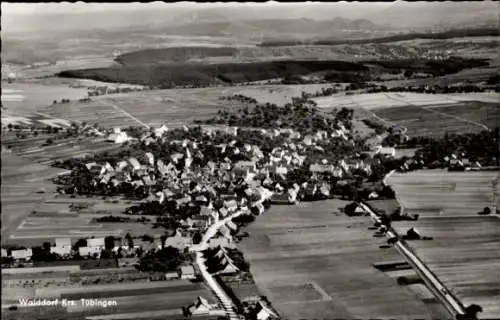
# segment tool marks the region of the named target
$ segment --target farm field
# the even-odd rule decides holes
[[[410,228],[415,227],[422,235],[435,237],[432,241],[410,241],[409,245],[414,248],[418,255],[450,290],[467,306],[473,303],[478,304],[483,307],[483,312],[478,315],[482,319],[500,319],[500,281],[498,263],[500,259],[500,219],[494,216],[486,217],[461,217],[457,216],[451,217],[425,217],[415,221],[394,222],[393,226],[401,234]]]
[[[456,94],[429,94],[406,92],[394,92],[390,93],[367,93],[352,95],[338,95],[326,97],[320,97],[312,99],[318,103],[318,108],[329,108],[331,104],[336,104],[351,108],[364,108],[371,111],[376,111],[382,109],[406,106],[410,105],[423,106],[430,106],[456,104],[465,101],[477,101],[493,103],[497,103],[500,98],[500,93],[478,93]]]
[[[388,180],[388,184],[394,187],[399,200],[407,212],[414,213],[418,213],[421,217],[432,216],[477,216],[477,212],[481,211],[484,207],[492,205],[493,197],[493,180],[499,185],[498,172],[494,171],[464,172],[449,172],[445,170],[438,169],[434,170],[422,170],[405,173],[395,173]]]
[[[77,142],[75,138],[61,139],[54,140],[53,145],[43,146],[48,137],[41,134],[37,137],[32,137],[25,139],[18,139],[14,134],[6,133],[2,140],[3,144],[11,147],[11,151],[24,158],[43,164],[50,164],[55,161],[69,159],[69,158],[82,156],[87,154],[91,154],[103,151],[109,151],[119,149],[120,145],[93,138],[83,138]]]
[[[32,128],[44,129],[48,126],[53,128],[58,127],[56,128],[70,127],[71,123],[64,119],[58,118],[47,117],[46,115],[34,114],[24,116],[13,113],[9,110],[10,111],[3,111],[1,117],[2,127],[4,128],[10,125],[14,126],[17,125],[34,127]]]
[[[125,209],[134,204],[118,200],[113,203],[108,203],[109,200],[104,200],[100,198],[86,199],[74,199],[67,196],[60,195],[56,198],[48,199],[33,206],[32,212],[24,217],[19,223],[11,229],[11,235],[3,238],[11,244],[38,245],[44,241],[54,241],[55,238],[70,238],[74,241],[80,238],[84,238],[93,236],[98,237],[112,236],[122,237],[128,232],[135,236],[140,236],[147,234],[158,237],[166,231],[160,228],[154,230],[151,223],[146,224],[138,223],[120,223],[96,222],[94,219],[110,215],[134,218],[139,218],[139,216],[121,215]],[[89,204],[89,208],[84,209],[80,212],[74,212],[70,210],[71,203]],[[154,222],[156,217],[145,216]]]
[[[115,314],[120,314],[122,318],[137,319],[144,318],[148,319],[152,315],[156,317],[162,315],[168,319],[183,319],[181,308],[190,304],[194,301],[197,296],[201,296],[207,299],[211,303],[215,303],[215,300],[208,288],[203,284],[197,283],[193,283],[183,280],[176,280],[172,281],[148,282],[110,285],[101,285],[67,288],[53,288],[35,289],[33,297],[42,298],[56,297],[77,300],[77,304],[72,307],[61,308],[60,312],[66,317],[74,318]],[[98,298],[116,301],[118,306],[112,306],[105,308],[82,308],[79,300],[83,298],[85,299],[92,298]],[[19,307],[18,311],[7,311],[6,314],[13,314],[16,312],[27,312],[26,308]],[[48,309],[40,306],[38,309]],[[38,310],[30,310],[34,312]],[[125,314],[129,314],[128,318]]]
[[[362,94],[347,96],[338,95],[329,97],[316,98],[319,108],[329,109],[335,106],[347,107],[357,110],[363,110],[384,121],[389,125],[400,125],[408,128],[408,136],[442,136],[445,132],[452,133],[463,133],[478,132],[487,128],[495,128],[498,124],[499,110],[498,101],[500,97],[497,93],[491,94],[460,94],[440,95],[409,93],[379,93],[375,94]]]
[[[403,260],[394,248],[383,249],[378,247],[385,243],[385,239],[372,237],[373,231],[366,229],[373,224],[368,217],[351,218],[332,213],[336,209],[344,207],[347,202],[338,200],[330,200],[325,202],[301,203],[296,207],[284,206],[274,206],[249,227],[250,237],[243,240],[240,245],[251,266],[252,273],[259,289],[266,295],[285,319],[324,318],[332,315],[343,319],[370,318],[376,315],[380,318],[415,319],[440,318],[444,315],[431,315],[431,309],[407,287],[401,287],[390,277],[372,266],[374,262],[395,261]]]
[[[469,133],[476,133],[489,128],[493,128],[498,125],[498,105],[490,103],[472,102],[458,104],[422,107],[412,106],[396,107],[376,110],[374,114],[390,123],[407,127],[409,136],[427,136],[438,137],[443,136],[446,132],[458,134]]]
[[[89,103],[76,103],[51,105],[41,109],[40,112],[58,118],[62,118],[74,121],[85,121],[89,123],[98,123],[106,127],[140,125],[144,123],[153,126],[160,126],[164,123],[168,125],[174,126],[197,119],[209,118],[215,116],[218,110],[224,107],[231,108],[244,106],[244,103],[237,101],[220,100],[219,97],[241,94],[252,97],[261,102],[268,102],[282,105],[291,100],[291,97],[300,95],[302,91],[315,92],[321,88],[317,85],[285,86],[268,86],[246,87],[248,86],[186,89],[173,89],[149,91],[94,97],[94,101]]]
[[[54,185],[42,178],[53,176],[66,170],[52,168],[44,165],[33,163],[11,153],[6,153],[2,152],[1,158],[2,162],[2,187],[1,192],[2,212],[1,216],[2,220],[2,244],[8,239],[9,235],[33,209],[39,202],[46,198],[46,194],[41,194],[35,193],[41,188],[48,192],[55,189]]]

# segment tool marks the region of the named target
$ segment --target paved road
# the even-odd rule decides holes
[[[389,238],[398,238],[394,246],[405,258],[412,266],[425,283],[429,289],[444,306],[453,317],[459,314],[465,314],[464,306],[446,287],[409,247],[405,242],[401,241],[396,232],[392,228],[385,234]],[[367,211],[375,222],[380,222],[380,218],[369,207],[362,203],[359,204]]]
[[[239,211],[222,220],[216,222],[208,228],[204,235],[200,244],[195,248],[196,252],[196,264],[197,264],[202,276],[211,289],[214,293],[226,312],[229,320],[240,320],[241,318],[236,312],[236,305],[235,303],[222,288],[212,275],[208,272],[203,255],[202,250],[208,247],[208,241],[215,236],[221,227],[229,221],[246,212],[244,211]]]

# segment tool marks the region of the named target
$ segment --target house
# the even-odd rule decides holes
[[[51,253],[55,253],[62,256],[71,254],[72,247],[71,244],[71,239],[69,238],[58,238],[55,240],[56,244],[56,245],[50,249]]]
[[[317,164],[316,162],[315,164],[311,164],[309,167],[309,171],[312,173],[332,173],[334,170],[335,169],[333,165]]]
[[[184,197],[176,200],[176,202],[177,208],[181,207],[181,206],[189,204],[191,201],[191,197],[187,196]]]
[[[139,161],[136,158],[132,157],[128,159],[129,164],[131,165],[134,170],[137,170],[141,169],[141,165]]]
[[[223,269],[220,270],[215,273],[216,274],[231,274],[238,273],[240,270],[233,262],[232,260],[225,257],[224,257],[221,262],[223,265]]]
[[[377,154],[384,155],[382,156],[394,157],[396,153],[396,152],[395,148],[391,147],[386,147],[378,146],[375,152]]]
[[[238,230],[238,228],[236,224],[232,221],[231,220],[227,222],[226,225],[232,232],[233,230],[233,232]]]
[[[231,231],[226,225],[222,225],[219,230],[219,233],[223,236],[229,239],[232,239],[231,235]]]
[[[238,209],[238,205],[236,200],[226,200],[223,205],[229,212],[233,212],[237,210]]]
[[[212,216],[213,214],[213,210],[210,208],[206,206],[202,206],[201,205],[199,214],[202,216]]]
[[[87,247],[94,248],[104,248],[105,244],[105,239],[103,238],[89,238],[91,239],[87,239]]]
[[[278,166],[274,165],[276,166],[272,166],[270,171],[272,172],[270,173],[286,175],[288,172],[288,171],[287,167],[283,166]]]
[[[102,250],[100,248],[96,247],[90,247],[86,246],[88,247],[79,247],[78,252],[81,257],[93,256],[95,254],[99,257]]]
[[[166,272],[165,275],[165,279],[168,280],[174,280],[179,278],[179,274],[176,272]]]
[[[179,232],[175,232],[177,233],[173,236],[166,239],[164,245],[166,247],[171,246],[180,250],[184,250],[183,249],[192,245],[192,238],[190,237],[185,237]]]
[[[122,161],[118,162],[116,167],[116,171],[120,171],[124,169],[124,168],[128,166],[128,162],[126,161]]]
[[[311,146],[313,142],[313,137],[310,135],[306,135],[303,140],[302,143],[308,146]]]
[[[193,228],[204,230],[208,228],[211,225],[213,217],[210,215],[211,216],[207,216],[195,215],[197,216],[193,216],[192,221],[193,219]]]
[[[220,237],[215,237],[210,239],[208,243],[209,247],[212,249],[219,247],[226,247],[230,246],[232,242],[230,238],[219,236]]]
[[[196,276],[194,268],[192,265],[185,265],[187,266],[182,266],[179,270],[179,275],[181,279],[188,280],[192,280],[196,279]]]
[[[156,128],[154,129],[154,133],[155,137],[159,138],[160,137],[167,132],[168,132],[168,127],[167,127],[164,125],[163,124],[160,128]]]
[[[209,304],[207,300],[201,297],[198,297],[196,301],[191,305],[187,308],[189,315],[205,315],[210,313],[210,312],[213,308],[213,306]]]
[[[261,320],[278,319],[279,317],[276,312],[275,312],[268,307],[267,304],[262,301],[259,301],[256,306],[254,311],[257,320]]]
[[[242,171],[246,172],[247,170],[250,171],[255,171],[256,169],[256,163],[252,161],[239,161],[235,163],[234,166],[233,170]]]
[[[95,162],[89,162],[91,163],[86,163],[85,166],[87,169],[87,170],[91,170],[91,168],[94,168],[92,167],[97,166],[97,163]]]
[[[322,197],[329,198],[331,194],[331,189],[330,185],[326,183],[322,183],[319,189],[319,191]]]
[[[16,260],[24,259],[25,260],[29,260],[32,256],[32,249],[24,249],[20,250],[12,250],[11,253],[12,258]]]
[[[117,133],[111,133],[106,139],[106,141],[115,143],[120,144],[118,143],[123,143],[129,140],[128,136],[127,136],[126,132],[121,132]]]
[[[190,229],[194,228],[193,227],[194,221],[190,218],[188,217],[187,219],[183,219],[179,221],[180,225],[185,228]]]

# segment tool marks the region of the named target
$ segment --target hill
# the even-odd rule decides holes
[[[348,72],[367,72],[369,68],[361,64],[342,61],[300,61],[291,60],[287,61],[275,61],[247,63],[213,64],[209,65],[197,64],[182,64],[168,65],[164,64],[152,65],[134,65],[118,67],[63,71],[57,76],[72,78],[87,78],[107,82],[117,82],[141,84],[164,87],[202,85],[222,83],[237,83],[257,81],[294,76],[300,76],[322,71],[332,70]]]
[[[195,46],[191,47],[177,47],[157,49],[149,49],[127,53],[119,56],[114,60],[123,65],[133,65],[142,64],[161,63],[185,61],[194,58],[218,57],[231,56],[237,52],[237,48],[225,47],[206,47]]]
[[[330,81],[345,82],[360,82],[368,80],[376,72],[382,72],[401,73],[405,70],[427,73],[437,76],[455,73],[467,68],[473,68],[489,65],[485,60],[471,59],[453,58],[441,61],[421,59],[409,59],[386,61],[346,62],[348,61],[328,60],[323,61],[313,60],[282,60],[246,63],[196,64],[181,63],[173,64],[137,64],[131,63],[127,65],[117,67],[71,70],[60,72],[58,77],[77,78],[86,78],[106,82],[130,83],[165,88],[180,86],[198,86],[220,84],[232,84],[282,78],[292,81],[300,81],[299,77],[321,72],[328,73]],[[150,59],[146,51],[145,58],[141,58],[141,53],[136,53],[141,61]]]
[[[498,28],[470,28],[466,29],[455,29],[442,32],[428,33],[412,33],[400,34],[382,37],[358,39],[328,39],[303,42],[305,41],[293,41],[281,40],[263,42],[260,46],[267,47],[302,45],[306,44],[309,45],[334,45],[357,44],[386,43],[419,39],[425,39],[440,40],[456,38],[471,37],[499,36],[500,32]]]

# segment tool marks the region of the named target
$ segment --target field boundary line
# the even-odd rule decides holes
[[[423,110],[425,110],[432,113],[435,113],[459,120],[463,122],[471,124],[482,127],[483,128],[488,131],[490,131],[490,128],[483,124],[460,117],[448,114],[443,112],[437,111],[433,109],[427,108],[425,106],[421,106],[402,99],[396,98],[386,93],[384,93],[385,96],[390,99],[398,102],[402,102],[407,104],[407,105],[419,108]]]
[[[134,116],[118,106],[107,101],[105,102],[110,106],[112,106],[116,110],[121,112],[127,116],[135,121],[148,129],[150,129],[150,126],[143,122],[139,119]]]
[[[321,295],[323,299],[321,300],[326,301],[330,301],[334,299],[315,281],[311,281],[310,283],[317,292]]]

